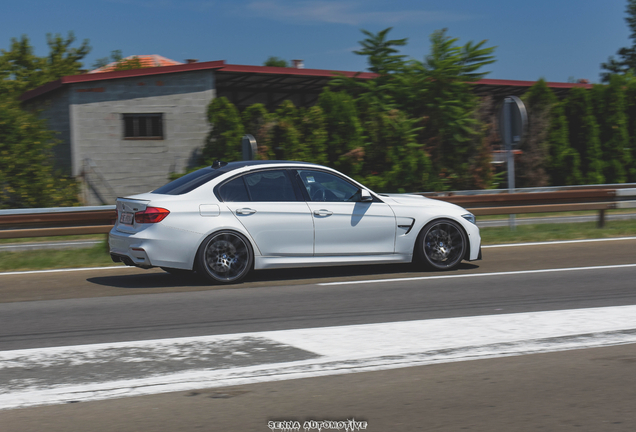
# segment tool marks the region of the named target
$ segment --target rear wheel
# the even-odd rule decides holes
[[[459,224],[451,220],[445,219],[441,219],[428,223],[421,232],[418,238],[416,246],[416,254],[425,265],[436,270],[450,270],[455,268],[460,264],[464,257],[468,246],[465,233]]]
[[[236,283],[243,279],[253,267],[253,253],[252,248],[248,240],[242,235],[238,233],[230,231],[222,231],[211,235],[204,241],[199,249],[197,256],[197,264],[199,272],[212,282],[221,283]]]

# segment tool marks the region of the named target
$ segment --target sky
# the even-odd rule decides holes
[[[533,81],[542,78],[555,83],[581,78],[599,83],[600,65],[621,48],[631,44],[625,18],[626,0],[426,0],[152,0],[3,0],[0,18],[0,49],[9,49],[12,38],[28,35],[37,55],[47,55],[46,33],[74,33],[79,42],[88,38],[92,49],[83,62],[89,70],[97,59],[109,56],[113,50],[121,50],[123,55],[158,54],[174,60],[197,59],[201,61],[225,60],[229,64],[262,65],[269,56],[276,56],[288,60],[303,59],[306,68],[351,71],[366,71],[366,58],[353,53],[365,37],[361,30],[377,32],[392,26],[389,38],[394,39],[408,38],[408,43],[400,53],[422,61],[429,51],[431,33],[446,27],[448,36],[458,39],[458,45],[486,40],[486,46],[495,46],[496,62],[483,70],[491,72],[485,78]]]

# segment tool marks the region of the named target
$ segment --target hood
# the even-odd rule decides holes
[[[379,197],[385,201],[389,201],[393,203],[404,205],[409,205],[433,207],[442,207],[459,209],[463,209],[462,207],[454,204],[439,200],[428,198],[420,195],[406,194],[380,194]]]

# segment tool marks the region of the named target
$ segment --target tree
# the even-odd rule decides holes
[[[491,136],[495,128],[493,112],[493,100],[491,96],[487,96],[480,99],[479,104],[475,112],[476,121],[479,127],[478,132],[473,138],[473,154],[470,165],[470,171],[469,188],[474,189],[487,189],[492,188],[495,180],[494,172],[492,163],[493,153]]]
[[[556,98],[543,79],[539,79],[524,95],[523,99],[528,111],[528,125],[527,136],[522,142],[520,148],[522,152],[517,165],[516,173],[517,179],[516,183],[517,187],[537,187],[549,185],[549,176],[547,172],[550,162],[550,152],[548,140],[548,135],[551,124],[550,112],[552,107],[556,102]]]
[[[10,50],[0,50],[0,208],[44,207],[73,205],[77,203],[77,183],[54,172],[52,151],[57,142],[52,131],[47,130],[45,123],[33,114],[23,111],[17,101],[18,97],[27,91],[65,76],[81,73],[82,64],[80,60],[91,50],[87,39],[77,48],[72,48],[76,37],[70,31],[66,39],[59,35],[47,34],[48,56],[40,57],[36,56],[27,36],[23,35],[20,39],[12,38]]]
[[[257,103],[246,108],[241,115],[243,127],[246,134],[251,134],[256,139],[258,152],[258,158],[262,160],[267,160],[270,150],[267,143],[269,133],[275,122],[273,120],[273,116],[269,114],[267,110],[263,104]]]
[[[273,56],[271,56],[264,62],[263,66],[276,67],[289,67],[289,63],[285,60],[281,58]]]
[[[143,65],[140,60],[138,56],[133,56],[129,58],[123,58],[121,50],[115,50],[111,52],[110,60],[108,57],[101,58],[95,61],[93,68],[97,69],[105,67],[112,63],[115,63],[111,71],[121,71],[137,69],[148,67]]]
[[[275,158],[279,160],[290,159],[288,160],[306,161],[308,158],[308,151],[306,143],[301,140],[301,135],[297,128],[298,116],[298,112],[292,101],[286,100],[279,107],[275,112],[276,122],[270,133],[270,139],[268,143],[270,150]]]
[[[123,58],[122,51],[120,50],[112,50],[114,51],[111,51],[110,59],[109,57],[105,57],[97,59],[94,63],[92,67],[95,69],[98,69],[106,66],[111,63],[116,62],[120,62]]]
[[[360,163],[361,151],[363,151],[363,133],[354,99],[351,95],[344,92],[334,92],[327,88],[320,94],[317,105],[325,112],[325,124],[327,135],[326,155],[328,164],[336,167],[349,174],[353,175],[357,173]]]
[[[636,0],[628,0],[626,10],[627,17],[625,19],[630,30],[630,35],[629,37],[632,42],[632,47],[622,47],[617,53],[619,59],[616,59],[612,56],[610,56],[607,63],[602,63],[601,68],[606,70],[609,72],[601,73],[602,82],[609,82],[611,74],[625,74],[630,71],[636,72]]]
[[[493,52],[495,47],[484,48],[486,40],[475,44],[469,42],[463,46],[456,46],[457,40],[446,36],[446,30],[441,30],[433,33],[431,37],[431,53],[426,57],[424,62],[413,62],[410,73],[413,77],[407,76],[406,82],[416,86],[410,93],[405,86],[406,102],[410,114],[423,120],[422,137],[425,141],[435,170],[439,172],[443,181],[452,189],[464,187],[470,183],[469,162],[476,150],[473,139],[480,129],[475,113],[479,101],[472,91],[471,83],[481,79],[488,72],[480,72],[481,68],[494,62]]]
[[[328,135],[327,134],[325,116],[321,106],[313,106],[308,108],[300,108],[298,118],[298,129],[301,136],[301,141],[306,146],[307,154],[307,161],[323,165],[327,164],[327,151],[326,153]]]
[[[362,49],[353,52],[358,55],[367,56],[367,61],[369,65],[368,71],[384,76],[389,75],[400,69],[404,64],[405,55],[397,54],[400,51],[394,47],[405,46],[407,43],[407,39],[386,40],[387,34],[393,29],[390,27],[375,34],[363,29],[362,31],[368,38],[359,42],[362,47]]]
[[[330,82],[331,86],[339,90],[343,90],[356,97],[356,103],[361,112],[367,111],[367,107],[378,105],[384,110],[389,110],[396,107],[396,92],[401,88],[396,83],[396,77],[405,70],[406,65],[405,56],[400,54],[398,47],[407,45],[407,38],[401,39],[387,40],[387,35],[393,28],[389,28],[374,34],[366,30],[361,30],[368,38],[358,42],[363,48],[353,52],[358,55],[367,56],[368,71],[379,75],[375,79],[358,80],[358,75],[351,77],[340,75]]]
[[[631,148],[631,158],[632,162],[636,161],[636,77],[630,73],[626,75],[625,79],[626,81],[625,89],[626,103],[626,107],[627,127],[629,139],[629,145]],[[636,182],[636,167],[634,163],[627,167],[628,169],[627,173],[629,182]]]
[[[600,184],[604,183],[602,156],[599,135],[599,128],[595,117],[594,117],[591,103],[590,92],[584,88],[571,88],[565,103],[565,113],[569,129],[569,139],[572,146],[580,155],[582,177],[585,184]]]
[[[550,154],[550,163],[548,169],[552,186],[563,185],[569,185],[580,184],[582,179],[580,171],[580,155],[570,146],[569,137],[569,129],[562,102],[556,102],[552,107],[550,112],[551,122],[550,129],[548,135],[548,143]]]
[[[480,79],[487,74],[480,69],[494,61],[493,48],[484,47],[486,41],[458,46],[457,39],[448,38],[445,30],[434,32],[431,38],[431,52],[423,61],[407,60],[399,52],[399,47],[406,45],[406,39],[388,39],[389,28],[375,34],[362,30],[367,38],[360,42],[362,48],[354,53],[366,56],[370,71],[379,74],[376,78],[363,80],[341,76],[333,80],[332,86],[354,95],[367,136],[365,147],[365,173],[369,170],[375,171],[385,156],[375,128],[382,127],[378,114],[395,110],[403,114],[392,117],[394,122],[416,120],[415,124],[401,125],[408,130],[417,130],[417,142],[425,144],[422,150],[440,175],[429,178],[429,188],[447,187],[452,188],[473,184],[477,167],[488,177],[483,165],[487,158],[488,145],[480,139],[483,128],[475,113],[479,103],[478,98],[472,92],[471,83]]]
[[[548,183],[555,185],[564,185],[577,184],[581,183],[580,162],[580,156],[569,144],[569,129],[563,105],[549,88],[544,80],[540,78],[528,91],[523,98],[528,108],[530,125],[528,138],[522,146],[521,150],[528,153],[521,156],[522,168],[521,176],[539,182],[535,184],[524,184],[524,186],[542,186]],[[540,178],[545,171],[549,178],[544,180]],[[529,169],[536,170],[536,172],[522,172]],[[532,159],[532,163],[525,161],[526,157]],[[536,121],[540,127],[532,124]],[[535,145],[539,148],[530,148]],[[547,128],[545,132],[540,129]]]
[[[52,132],[46,129],[44,121],[20,109],[18,104],[14,100],[0,100],[0,208],[29,208],[36,207],[69,206],[77,204],[77,184],[73,180],[54,174],[51,151],[55,143]]]
[[[629,138],[627,128],[627,120],[625,110],[626,106],[624,86],[625,80],[621,75],[610,75],[608,86],[594,85],[595,106],[597,110],[596,116],[600,121],[600,135],[604,165],[603,173],[606,181],[612,183],[621,183],[626,181],[628,171],[631,166],[631,152],[629,146]]]
[[[430,161],[422,145],[418,140],[418,133],[417,120],[410,118],[404,113],[396,109],[385,111],[372,107],[373,111],[366,114],[366,120],[365,124],[366,138],[364,150],[364,163],[362,173],[358,176],[363,183],[378,191],[407,192],[427,190],[433,181]]]
[[[242,155],[241,140],[244,134],[244,130],[239,113],[235,106],[225,97],[220,97],[212,100],[208,107],[207,113],[208,119],[212,127],[202,151],[202,163],[207,164],[211,164],[216,160],[222,160],[227,162],[242,160]]]
[[[47,43],[49,47],[49,55],[44,57],[36,56],[27,36],[23,35],[20,39],[12,38],[10,50],[0,50],[0,95],[15,99],[23,93],[49,82],[54,81],[64,76],[80,74],[83,66],[81,61],[91,50],[87,39],[77,48],[70,47],[76,39],[72,31],[65,38],[58,34],[52,35],[47,33]]]

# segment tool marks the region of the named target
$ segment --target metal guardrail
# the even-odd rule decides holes
[[[437,193],[418,193],[427,197],[457,204],[467,209],[477,216],[534,213],[543,213],[588,210],[599,211],[599,227],[604,225],[606,209],[636,208],[636,183],[631,188],[620,185],[582,186],[577,187],[561,188],[520,189],[517,194],[498,191],[464,191]],[[114,224],[116,217],[115,205],[105,206],[31,209],[0,210],[0,239],[108,233]]]
[[[104,206],[26,209],[6,210],[0,210],[0,239],[59,236],[66,235],[99,234],[108,233],[113,227],[116,217],[116,208],[113,204]]]
[[[603,227],[605,223],[605,210],[618,209],[636,208],[636,188],[628,188],[610,189],[598,188],[584,189],[580,187],[573,187],[565,190],[551,190],[536,192],[514,193],[480,194],[463,195],[457,194],[421,194],[431,198],[453,203],[466,208],[477,216],[488,215],[507,215],[519,214],[595,210],[599,211],[598,227]]]
[[[579,185],[569,186],[533,187],[529,188],[516,188],[514,193],[526,193],[549,192],[574,191],[579,190],[609,189],[613,190],[624,189],[632,189],[636,188],[636,183],[620,183],[618,184]],[[509,193],[509,189],[481,189],[479,190],[467,190],[455,191],[433,192],[420,192],[416,194],[430,197],[457,196],[474,195],[488,195],[505,194]]]

